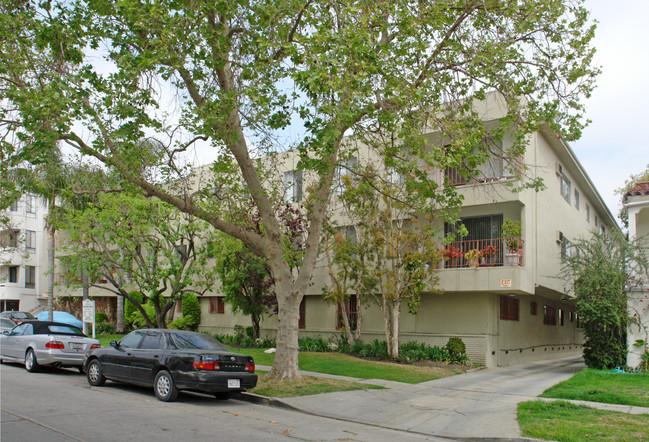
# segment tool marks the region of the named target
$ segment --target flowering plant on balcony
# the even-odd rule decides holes
[[[442,252],[442,256],[447,259],[452,259],[459,258],[463,256],[461,249],[457,247],[451,246],[447,246],[445,250]]]
[[[491,256],[496,255],[499,251],[500,250],[496,247],[492,245],[488,245],[482,249],[481,252],[483,256]]]
[[[471,249],[464,254],[465,259],[468,260],[478,260],[482,257],[482,253],[480,250],[476,249]]]

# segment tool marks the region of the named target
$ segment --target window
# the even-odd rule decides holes
[[[356,330],[357,326],[358,312],[358,308],[357,299],[356,295],[350,295],[348,299],[345,300],[344,304],[347,314],[349,322],[350,330]],[[342,329],[344,326],[344,322],[342,313],[339,304],[337,304],[337,310],[336,314],[337,320],[336,325],[336,329]]]
[[[209,313],[222,314],[224,313],[224,301],[222,297],[213,297],[208,299],[210,302]]]
[[[577,210],[580,210],[580,194],[578,190],[576,188],[574,191],[574,205]]]
[[[485,140],[483,146],[479,147],[473,146],[472,153],[479,152],[486,154],[487,158],[484,162],[470,169],[466,162],[457,167],[447,167],[445,170],[445,180],[447,184],[452,186],[465,184],[469,181],[467,177],[472,177],[473,182],[489,182],[506,176],[503,166],[503,150],[502,141],[498,140]],[[447,149],[452,145],[445,145],[444,148]],[[513,171],[508,173],[512,175]]]
[[[445,237],[455,233],[455,241],[451,246],[459,248],[462,256],[459,259],[462,265],[467,264],[463,254],[474,248],[483,249],[488,246],[492,246],[497,253],[487,258],[496,263],[503,263],[503,253],[505,249],[502,239],[502,233],[503,215],[492,215],[488,216],[466,218],[462,218],[459,224],[445,224]],[[457,231],[462,223],[468,231],[468,235],[461,238],[457,236]]]
[[[284,173],[284,201],[289,203],[298,202],[302,200],[302,170],[292,170]]]
[[[27,230],[25,233],[25,244],[27,249],[31,250],[35,250],[36,246],[36,233],[35,231]]]
[[[152,350],[164,348],[164,341],[162,338],[162,334],[157,332],[147,332],[141,342],[139,346],[140,349],[148,349]]]
[[[27,194],[25,198],[26,202],[26,212],[29,214],[34,214],[35,212],[35,196],[28,194]]]
[[[18,210],[18,201],[15,201],[10,205],[9,210],[13,212],[17,212]]]
[[[500,320],[508,320],[519,321],[519,300],[513,297],[502,295],[500,297]]]
[[[549,325],[556,325],[556,318],[557,314],[556,309],[555,307],[549,306],[545,305],[547,306],[544,306],[544,324]]]
[[[36,277],[35,272],[35,267],[33,266],[25,266],[25,287],[28,288],[34,288],[35,286],[35,281]]]
[[[345,189],[346,182],[352,185],[354,184],[354,178],[353,174],[357,167],[358,162],[356,157],[350,157],[349,159],[343,160],[336,170],[335,178],[335,182],[336,188],[335,190],[337,195],[342,195]]]
[[[17,266],[10,266],[8,269],[8,274],[9,272],[8,278],[8,282],[13,283],[17,283],[18,281],[18,273],[19,267]]]
[[[570,322],[574,322],[574,318],[575,316],[574,312],[569,312],[569,320]]]
[[[597,228],[598,225],[599,224],[597,215],[594,215],[594,223]]]
[[[586,215],[586,221],[589,222],[590,222],[590,206],[586,203],[585,207]]]
[[[564,326],[564,311],[563,309],[559,309],[558,312],[559,320],[559,324],[562,326]]]
[[[570,203],[571,195],[571,182],[562,170],[560,180],[561,178],[561,194],[568,203]]]
[[[137,348],[139,343],[143,336],[145,332],[141,331],[134,331],[120,340],[118,344],[122,347],[133,348]]]
[[[303,297],[299,307],[299,329],[305,329],[306,327],[305,302],[306,297]]]
[[[562,235],[561,240],[561,258],[567,258],[571,256],[571,243],[566,237]]]
[[[20,230],[17,230],[13,229],[9,231],[9,238],[7,246],[9,247],[16,248],[18,247],[20,234]]]
[[[531,301],[530,306],[530,315],[535,316],[537,315],[537,302],[535,301]]]
[[[603,235],[606,233],[606,230],[603,224],[600,227],[600,234]]]

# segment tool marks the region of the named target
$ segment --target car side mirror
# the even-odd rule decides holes
[[[119,343],[117,341],[113,340],[111,341],[110,342],[110,346],[115,348],[119,347]]]

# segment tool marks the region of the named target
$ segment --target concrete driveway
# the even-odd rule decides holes
[[[390,389],[341,392],[282,399],[283,403],[309,413],[356,422],[369,423],[388,428],[398,429],[422,434],[454,438],[517,438],[521,435],[516,419],[517,403],[534,398],[551,386],[569,378],[575,373],[585,368],[581,355],[560,359],[527,363],[509,367],[486,369],[415,385],[379,380],[364,381],[373,384],[384,385]]]

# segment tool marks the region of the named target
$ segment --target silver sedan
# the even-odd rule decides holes
[[[10,331],[4,331],[0,336],[0,361],[24,363],[26,369],[31,372],[38,371],[40,366],[49,365],[63,367],[78,367],[81,371],[85,353],[96,348],[101,348],[98,340],[85,336],[78,328],[68,324],[48,321],[31,321],[20,324]]]

